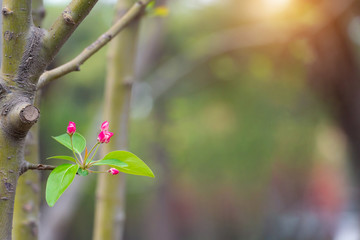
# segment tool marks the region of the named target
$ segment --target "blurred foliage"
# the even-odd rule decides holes
[[[145,230],[152,220],[149,215],[158,198],[158,189],[166,185],[170,199],[172,222],[175,226],[178,239],[241,239],[261,239],[262,224],[268,209],[267,199],[277,172],[288,171],[288,182],[300,199],[305,183],[305,179],[317,156],[316,142],[319,126],[332,124],[327,110],[307,86],[307,75],[305,63],[311,61],[311,53],[302,38],[286,45],[272,44],[254,49],[237,49],[212,56],[200,63],[194,60],[194,71],[180,78],[171,89],[157,99],[150,114],[142,118],[133,118],[131,122],[130,150],[150,165],[157,177],[154,181],[144,178],[128,177],[127,221],[126,239],[147,239]],[[72,73],[43,90],[44,99],[41,105],[41,146],[43,158],[64,152],[50,137],[63,133],[69,121],[75,121],[80,132],[89,137],[95,122],[99,124],[102,105],[103,87],[106,71],[106,49],[103,49],[81,67],[81,71]],[[255,17],[250,17],[245,7],[252,4],[241,1],[222,1],[207,5],[196,6],[196,1],[174,1],[168,7],[170,13],[163,22],[165,34],[162,57],[153,60],[153,65],[148,75],[175,55],[193,60],[212,50],[207,44],[208,36],[257,21]],[[110,25],[113,13],[112,5],[99,4],[65,45],[54,64],[58,65],[69,60],[90,44]],[[94,189],[93,184],[89,189],[75,218],[68,239],[89,239],[91,234],[88,230],[92,225]],[[318,17],[306,3],[298,12],[307,12],[299,21],[313,23]],[[47,9],[47,16],[45,26],[49,26],[62,9],[52,7]],[[146,42],[153,28],[143,28],[141,43]],[[156,16],[142,20],[148,23],[158,23]],[[159,145],[164,154],[163,162],[159,160]],[[182,66],[180,61],[177,69],[181,71]]]

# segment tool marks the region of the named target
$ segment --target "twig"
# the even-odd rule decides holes
[[[27,169],[32,170],[52,170],[56,168],[56,166],[49,165],[37,164],[29,164]]]
[[[31,170],[52,170],[56,168],[56,166],[40,164],[34,163],[30,163],[24,160],[24,161],[21,166],[19,171],[19,175],[21,175],[25,173],[26,171]]]
[[[138,17],[150,0],[146,0],[142,2],[139,1],[134,4],[125,15],[115,22],[115,23],[108,31],[103,34],[94,42],[89,46],[82,51],[79,55],[72,60],[67,63],[49,71],[44,72],[40,77],[37,87],[39,89],[41,88],[50,82],[73,71],[79,71],[79,67],[89,58],[105,45],[115,36],[119,33],[130,23]]]
[[[45,36],[43,40],[43,46],[45,54],[45,59],[50,62],[54,57],[63,45],[83,20],[87,16],[98,0],[72,0],[67,6],[59,17],[55,21],[50,28],[48,32]]]

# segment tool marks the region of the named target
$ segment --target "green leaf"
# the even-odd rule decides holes
[[[86,146],[86,141],[84,137],[80,134],[78,133],[74,133],[72,139],[73,137],[73,144],[75,152],[79,153],[80,154],[83,152]],[[70,137],[67,133],[56,137],[53,137],[54,139],[69,149],[72,150]]]
[[[103,160],[109,160],[116,159],[121,161],[127,164],[129,166],[120,167],[115,168],[125,173],[137,175],[147,176],[150,177],[154,177],[154,175],[150,168],[145,164],[142,160],[132,153],[125,151],[114,151],[109,153],[105,156]]]
[[[102,159],[104,160],[100,160],[93,164],[94,165],[107,165],[113,168],[115,168],[119,170],[119,171],[123,171],[122,170],[121,168],[129,166],[128,165],[128,164],[120,160],[116,159]]]
[[[88,170],[84,169],[86,170],[84,170],[80,168],[78,170],[78,174],[81,176],[87,176],[89,174]]]
[[[70,185],[74,178],[77,172],[79,167],[78,165],[68,164],[62,164],[54,169],[49,176],[47,181],[46,190],[46,200],[49,206],[52,207],[67,188]]]
[[[53,156],[51,157],[46,158],[49,159],[61,159],[71,161],[75,163],[76,163],[76,159],[70,156]]]
[[[151,12],[151,10],[153,10],[155,6],[155,1],[150,1],[152,2],[149,2],[145,9],[146,12]]]

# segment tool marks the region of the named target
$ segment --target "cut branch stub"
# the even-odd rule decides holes
[[[39,111],[36,107],[32,105],[29,105],[27,106],[21,110],[19,115],[20,119],[22,122],[27,124],[31,123],[35,123],[39,117]]]
[[[9,15],[13,13],[13,11],[12,11],[6,7],[3,7],[2,9],[2,13],[4,16]]]
[[[6,121],[7,125],[4,126],[9,128],[6,131],[13,135],[21,137],[21,136],[25,136],[27,132],[31,127],[34,123],[36,123],[40,115],[40,113],[38,109],[34,106],[28,103],[25,102],[19,103],[12,108],[9,113],[6,117]]]

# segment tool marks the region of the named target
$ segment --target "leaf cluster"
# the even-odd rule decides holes
[[[96,153],[96,150],[90,159],[92,150],[99,147],[100,143],[96,144],[88,154],[86,144],[86,139],[80,134],[76,132],[72,136],[65,134],[53,138],[62,145],[74,152],[74,157],[70,156],[52,156],[47,159],[61,159],[73,162],[60,165],[53,170],[49,176],[46,187],[46,200],[49,206],[53,206],[64,192],[74,180],[75,175],[86,176],[90,173],[108,173],[93,170],[92,168],[98,166],[109,166],[110,168],[114,168],[122,172],[135,175],[154,177],[154,175],[150,168],[138,157],[133,153],[126,151],[120,151],[120,150],[111,152],[105,155],[103,159],[97,160],[92,160]],[[84,152],[84,158],[81,156]]]

